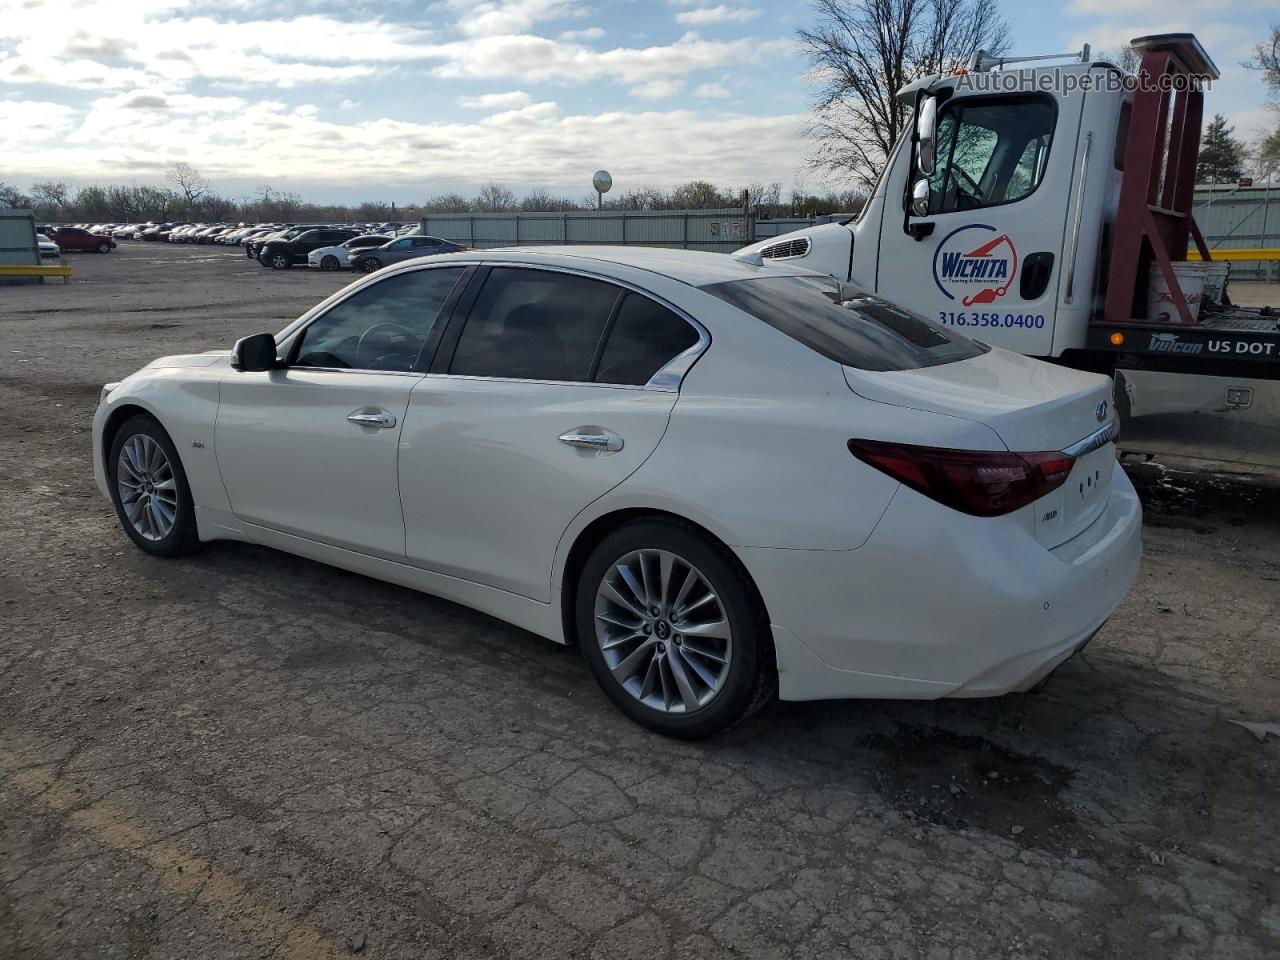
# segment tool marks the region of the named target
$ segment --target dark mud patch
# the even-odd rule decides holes
[[[962,735],[935,728],[900,726],[894,735],[872,734],[863,743],[881,755],[872,774],[884,798],[905,816],[953,829],[978,828],[1037,847],[1066,847],[1077,834],[1077,817],[1059,795],[1072,781],[1073,772],[1038,757],[1016,753],[978,736]]]
[[[1177,469],[1155,461],[1146,461],[1130,458],[1121,462],[1140,496],[1147,515],[1145,521],[1150,526],[1184,527],[1201,534],[1215,532],[1212,524],[1238,527],[1260,522],[1272,523],[1280,521],[1280,484],[1274,474],[1246,475]]]

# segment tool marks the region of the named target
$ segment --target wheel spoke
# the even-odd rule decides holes
[[[654,655],[650,659],[638,695],[639,699],[644,700],[653,694],[656,687],[660,685],[661,664],[658,656]]]
[[[727,664],[727,658],[721,654],[704,648],[690,641],[686,636],[683,645],[683,649],[686,654],[693,654],[699,657],[708,659],[720,664]]]
[[[695,569],[689,567],[685,578],[676,596],[672,601],[671,606],[672,611],[680,609],[685,598],[694,585],[701,580]]]
[[[617,569],[622,579],[640,605],[643,611],[641,615],[647,615],[649,604],[649,597],[646,589],[636,578],[635,574],[627,564],[618,564]]]
[[[625,634],[608,641],[601,643],[601,650],[610,650],[623,645],[629,642],[639,639],[643,640],[645,636],[641,631],[638,630]]]
[[[174,518],[174,512],[170,506],[160,499],[152,497],[151,504],[153,514],[158,520],[158,528],[162,535],[166,535],[172,526]]]
[[[677,617],[682,620],[687,619],[691,612],[700,608],[707,604],[715,601],[716,597],[714,593],[709,592],[699,599],[681,608],[677,611],[673,611],[673,617]]]
[[[620,615],[610,612],[596,614],[596,619],[602,621],[608,624],[628,630],[638,630],[641,626],[644,619],[638,616],[631,620],[624,619]]]
[[[612,668],[612,673],[620,682],[624,682],[636,673],[639,667],[647,658],[652,657],[653,651],[652,644],[644,642]]]
[[[611,601],[628,611],[641,620],[645,619],[645,614],[637,607],[634,601],[626,598],[613,584],[606,581],[602,585],[601,590]]]
[[[672,675],[684,706],[687,711],[696,710],[701,704],[685,671],[683,658],[678,647],[669,647],[667,659]],[[713,682],[708,682],[708,686],[714,686]]]
[[[676,557],[672,554],[663,550],[659,557],[659,584],[658,605],[665,613],[668,609],[667,603],[671,587],[673,568]]]
[[[692,624],[678,623],[674,625],[676,631],[687,636],[700,637],[711,637],[726,640],[730,639],[730,629],[728,623],[723,620],[717,620],[704,623]]]
[[[644,595],[643,599],[647,607],[651,608],[661,605],[661,594],[655,590],[655,585],[652,581],[651,570],[653,557],[651,553],[641,552],[639,556],[639,565]]]
[[[131,523],[136,526],[140,523],[145,505],[145,497],[139,495],[127,504],[127,515]]]

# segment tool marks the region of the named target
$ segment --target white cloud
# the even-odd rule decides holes
[[[695,87],[692,92],[695,97],[706,99],[713,99],[726,98],[731,96],[731,92],[722,82],[708,82]]]
[[[6,130],[6,140],[15,138],[39,145],[49,138],[63,133],[73,127],[76,121],[76,111],[67,105],[44,101],[0,100],[0,127]]]
[[[675,19],[682,24],[693,25],[702,25],[735,22],[739,23],[749,21],[758,15],[758,11],[750,8],[734,7],[725,4],[721,4],[713,7],[699,7],[677,13]]]
[[[700,176],[723,184],[784,178],[801,166],[806,115],[753,116],[692,111],[612,111],[599,114],[563,114],[554,103],[538,103],[490,117],[479,123],[397,121],[389,118],[343,123],[272,100],[170,95],[171,109],[139,110],[124,106],[132,92],[95,100],[78,130],[73,111],[56,104],[0,101],[0,120],[12,132],[0,157],[0,175],[8,179],[47,176],[90,179],[118,172],[158,178],[166,164],[188,159],[214,182],[287,171],[290,183],[301,185],[334,182],[334,171],[359,168],[366,179],[390,185],[458,180],[461,169],[469,182],[540,183],[549,188],[578,189],[597,165],[611,169],[619,189],[646,184],[670,185]],[[253,170],[246,169],[246,157],[253,157]]]
[[[533,99],[529,94],[523,91],[518,90],[506,92],[493,93],[462,97],[458,101],[459,105],[465,108],[480,109],[492,109],[515,108],[521,107],[531,103]]]
[[[571,0],[485,0],[481,3],[474,0],[447,0],[447,6],[457,13],[456,27],[464,33],[474,36],[509,35],[518,33],[529,29],[539,22],[586,15],[587,11],[585,7]]]
[[[568,41],[578,41],[599,39],[606,35],[604,29],[597,27],[592,27],[583,29],[563,31],[559,35],[560,39]]]
[[[679,89],[679,85],[690,72],[747,61],[760,56],[789,49],[788,41],[760,41],[750,38],[727,41],[707,40],[690,31],[671,44],[644,48],[617,48],[599,51],[534,35],[482,37],[463,43],[438,45],[435,52],[443,61],[432,71],[442,77],[469,77],[489,79],[519,77],[529,81],[569,81],[580,83],[601,79],[615,80],[631,86],[634,93],[643,97],[665,96]]]
[[[344,110],[352,110],[361,106],[360,102],[348,98],[341,101],[339,105],[339,109]]]

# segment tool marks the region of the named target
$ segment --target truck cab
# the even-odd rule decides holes
[[[1280,313],[1233,308],[1227,295],[1212,303],[1186,281],[1189,263],[1212,260],[1191,214],[1205,81],[1218,78],[1217,68],[1193,35],[1164,34],[1131,41],[1142,58],[1137,77],[1082,53],[1024,58],[990,58],[979,50],[961,71],[919,79],[897,93],[912,117],[861,212],[854,218],[773,237],[740,250],[735,256],[813,267],[1002,349],[1117,376],[1117,404],[1127,419],[1146,413],[1232,413],[1239,422],[1267,411],[1244,445],[1274,447],[1261,462],[1280,462],[1280,431],[1274,417],[1280,377]]]

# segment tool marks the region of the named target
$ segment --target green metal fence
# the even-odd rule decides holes
[[[1214,187],[1199,187],[1195,193],[1193,214],[1211,252],[1215,249],[1250,248],[1280,248],[1280,185],[1266,185],[1247,187],[1219,185]],[[1280,282],[1280,261],[1236,261],[1231,264],[1232,279]]]

